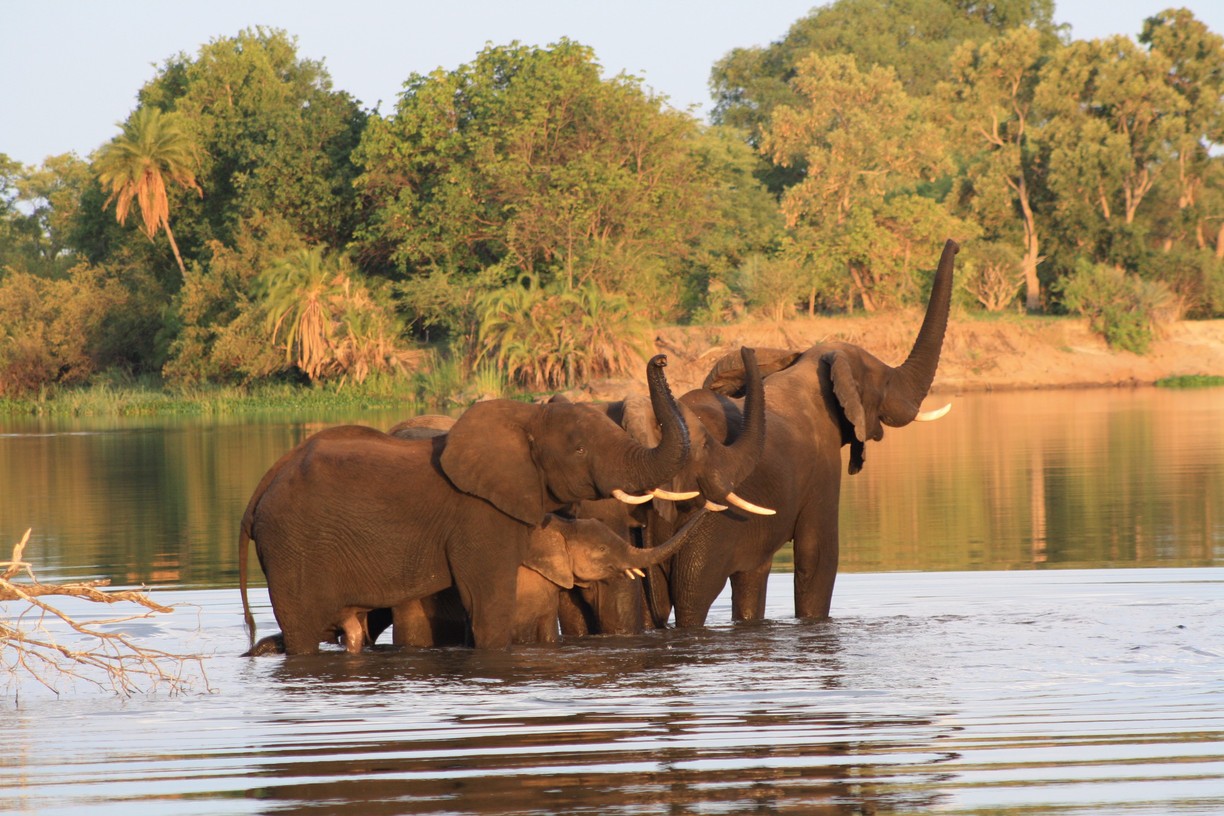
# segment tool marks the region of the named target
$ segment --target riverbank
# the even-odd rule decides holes
[[[1178,322],[1165,327],[1146,355],[1111,349],[1083,318],[1010,315],[992,318],[952,316],[949,325],[932,393],[1060,388],[1137,386],[1184,375],[1224,376],[1224,320]],[[126,386],[98,385],[27,400],[0,400],[0,415],[100,416],[105,415],[229,415],[253,413],[377,409],[396,409],[408,414],[434,410],[458,410],[461,405],[427,406],[418,402],[423,385],[405,380],[373,378],[365,384],[308,388],[281,383],[260,385],[251,390],[235,387],[204,388],[190,393],[171,393],[151,383]],[[923,317],[916,311],[879,316],[857,315],[791,319],[784,321],[747,321],[719,326],[672,326],[656,329],[655,348],[669,357],[668,378],[676,394],[700,387],[713,361],[741,346],[802,350],[821,342],[837,340],[858,344],[893,366],[905,359]],[[571,399],[619,399],[629,394],[646,394],[644,370],[629,379],[601,380],[566,392]],[[462,404],[484,396],[476,387],[459,390]]]
[[[1224,375],[1224,320],[1179,321],[1164,328],[1145,355],[1110,348],[1101,337],[1090,330],[1087,319],[1078,317],[1034,317],[1010,315],[993,319],[953,317],[950,321],[939,366],[932,388],[933,393],[1058,388],[1149,385],[1166,378],[1188,375]],[[668,377],[677,393],[699,386],[714,359],[741,345],[801,350],[823,341],[841,340],[862,346],[890,365],[900,364],[909,352],[923,315],[915,311],[886,317],[840,316],[752,322],[713,327],[670,327],[657,332],[657,349],[669,355]]]

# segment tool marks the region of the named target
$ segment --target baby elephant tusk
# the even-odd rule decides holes
[[[739,508],[748,512],[760,515],[772,515],[776,514],[776,510],[760,506],[746,500],[732,492],[727,494],[727,500]]]
[[[624,573],[630,581],[636,579],[635,571],[632,569],[625,569]]]
[[[653,496],[649,494],[639,496],[627,493],[619,489],[614,489],[611,494],[619,500],[627,504],[636,505],[645,503],[652,500]]]
[[[915,416],[914,421],[934,421],[946,415],[951,410],[951,402],[940,408],[930,411],[920,412]]]
[[[680,501],[695,498],[700,495],[700,491],[674,492],[661,488],[657,488],[652,491],[653,496],[660,499],[675,501]]]
[[[704,506],[707,511],[720,512],[727,510],[727,506],[715,503],[707,499]]]
[[[645,578],[645,572],[639,568],[635,567],[630,570],[632,574],[636,575],[638,577]]]

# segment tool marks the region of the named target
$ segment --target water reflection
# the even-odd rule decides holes
[[[952,727],[929,717],[875,710],[844,710],[843,642],[837,625],[810,626],[762,624],[734,631],[668,632],[637,638],[602,638],[579,645],[532,648],[494,655],[462,650],[307,656],[279,661],[269,674],[286,694],[316,700],[321,688],[368,711],[377,707],[399,722],[396,740],[365,732],[317,731],[318,749],[302,745],[289,752],[277,740],[258,749],[278,757],[257,772],[270,783],[254,787],[253,795],[276,802],[268,812],[313,812],[319,801],[335,802],[333,813],[566,813],[769,812],[818,813],[907,812],[934,804],[938,796],[914,780],[937,777],[954,754],[932,748]],[[893,770],[901,763],[914,769],[905,784],[898,784]],[[284,725],[297,731],[310,726],[310,718]],[[829,711],[818,705],[821,693],[831,693]]]
[[[882,443],[872,445],[864,472],[842,480],[842,571],[1005,569],[1050,567],[1214,565],[1224,563],[1224,390],[1170,391],[1149,388],[979,394],[955,397],[953,411],[943,420],[890,431]],[[267,418],[257,422],[182,420],[2,420],[0,432],[0,511],[5,539],[16,541],[28,526],[34,529],[30,551],[45,578],[107,576],[119,583],[231,587],[236,581],[237,525],[252,490],[271,462],[315,430],[348,420],[388,428],[401,414],[383,411],[347,417]],[[784,571],[789,552],[782,552],[778,564]]]

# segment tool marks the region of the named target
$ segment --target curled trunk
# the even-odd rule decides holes
[[[755,469],[764,451],[765,429],[765,403],[762,377],[753,348],[743,347],[741,353],[746,393],[744,398],[742,426],[735,440],[729,445],[711,444],[709,452],[710,465],[702,470],[697,479],[700,491],[707,499],[720,503]]]
[[[660,427],[660,443],[652,448],[635,444],[629,452],[622,472],[614,476],[616,483],[611,487],[630,492],[650,490],[665,484],[684,466],[690,454],[690,435],[679,408],[669,388],[664,371],[666,364],[666,355],[655,355],[647,364],[647,379],[652,409]]]
[[[665,542],[655,547],[641,549],[633,548],[630,552],[630,558],[633,567],[642,570],[659,565],[671,558],[687,543],[693,538],[691,534],[694,527],[709,511],[701,509],[691,515],[684,524]]]

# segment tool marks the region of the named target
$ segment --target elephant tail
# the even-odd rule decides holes
[[[255,645],[256,627],[249,603],[247,590],[248,576],[248,563],[251,538],[247,518],[244,517],[240,531],[238,557],[239,586],[245,624],[249,638],[249,645],[253,649]]]

